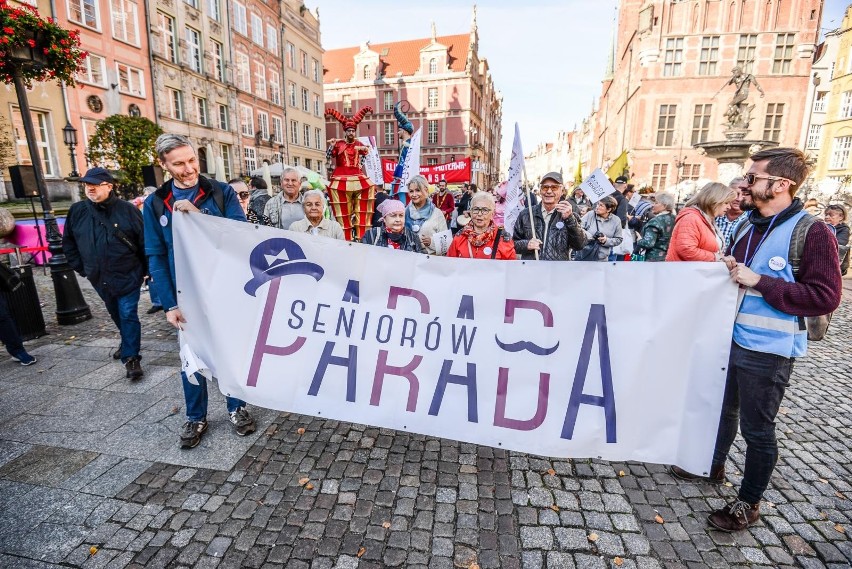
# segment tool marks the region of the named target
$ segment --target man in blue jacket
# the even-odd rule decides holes
[[[163,305],[168,322],[178,330],[185,321],[177,300],[172,225],[173,212],[189,213],[198,212],[241,221],[247,221],[236,195],[230,186],[201,176],[196,152],[188,138],[175,134],[163,134],[156,140],[156,150],[160,164],[173,177],[146,199],[143,210],[145,233],[145,251],[148,256],[149,270],[155,292]],[[208,397],[206,379],[197,372],[192,382],[181,372],[187,418],[180,436],[181,448],[192,448],[198,445],[208,426],[206,417]],[[246,402],[227,396],[226,402],[231,421],[238,436],[244,436],[256,431],[255,421],[245,408]]]
[[[104,302],[109,314],[120,331],[121,344],[114,357],[125,363],[126,377],[136,381],[144,375],[140,362],[141,332],[138,310],[141,286],[146,272],[146,263],[142,216],[136,207],[116,196],[113,191],[116,181],[107,169],[97,167],[91,169],[80,180],[85,186],[86,200],[72,204],[66,219],[63,238],[63,246],[69,265],[83,277],[87,277]]]

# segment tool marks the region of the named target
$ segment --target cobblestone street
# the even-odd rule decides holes
[[[0,568],[71,567],[205,567],[371,568],[376,567],[549,568],[764,567],[843,568],[852,565],[852,376],[848,335],[852,325],[852,281],[846,279],[843,304],[835,315],[826,341],[811,344],[809,357],[798,362],[779,417],[780,460],[762,508],[762,524],[731,535],[707,529],[706,515],[734,497],[744,459],[739,438],[727,485],[678,482],[668,474],[664,465],[552,459],[366,426],[253,408],[259,431],[248,438],[234,437],[218,392],[211,403],[210,431],[196,450],[180,451],[177,434],[184,419],[176,339],[161,314],[144,315],[151,303],[142,295],[144,379],[134,385],[124,378],[124,367],[110,358],[119,337],[96,294],[84,283],[84,292],[95,318],[71,328],[56,326],[50,277],[36,276],[50,334],[26,345],[40,362],[25,369],[4,357],[0,370]]]

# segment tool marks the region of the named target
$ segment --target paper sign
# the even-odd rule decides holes
[[[383,183],[383,177],[381,159],[379,155],[374,137],[358,137],[358,141],[370,148],[369,152],[364,158],[364,167],[366,174],[373,184],[381,186]]]
[[[445,255],[449,248],[453,238],[452,232],[449,229],[444,231],[433,234],[431,238],[432,240],[432,246],[435,250],[437,255]]]
[[[628,204],[634,208],[638,205],[641,200],[641,196],[638,192],[634,192],[631,198],[628,202]]]
[[[602,198],[615,192],[615,189],[602,170],[598,167],[580,186],[592,203],[596,203]]]
[[[180,354],[181,364],[181,369],[186,375],[189,382],[199,386],[198,381],[194,374],[197,372],[202,372],[202,375],[209,375],[209,368],[194,352],[187,342],[181,342]],[[207,374],[204,373],[206,370]]]

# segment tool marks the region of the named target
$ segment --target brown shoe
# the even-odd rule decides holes
[[[705,477],[701,475],[691,473],[677,466],[672,465],[669,469],[670,474],[676,478],[687,481],[699,481],[708,482],[714,484],[722,484],[725,480],[725,467],[724,465],[714,468],[711,467],[710,475]]]
[[[760,503],[750,504],[736,499],[735,501],[714,512],[708,516],[708,522],[717,529],[726,532],[731,532],[743,530],[759,521],[759,513]]]

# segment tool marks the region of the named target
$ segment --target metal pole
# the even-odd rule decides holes
[[[73,270],[68,264],[62,248],[62,239],[47,191],[42,164],[23,78],[16,72],[13,78],[25,133],[41,203],[49,252],[52,256],[48,263],[53,281],[56,300],[56,312],[57,320],[60,325],[76,324],[92,318],[91,312],[84,300]]]

